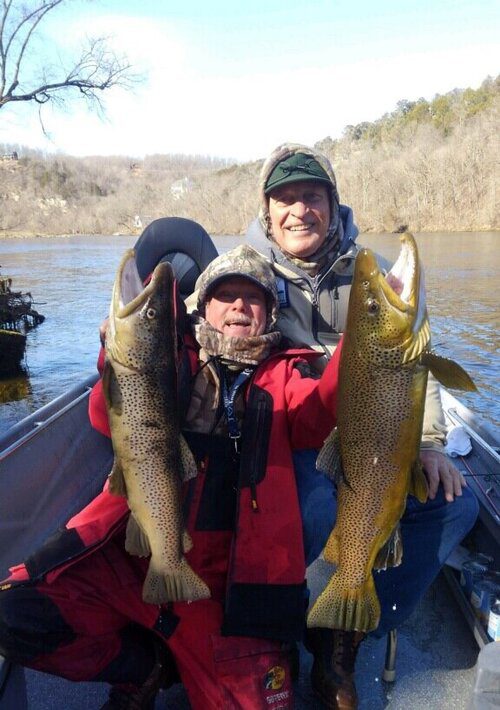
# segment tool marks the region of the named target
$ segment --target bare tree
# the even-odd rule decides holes
[[[34,66],[32,58],[36,35],[40,25],[49,13],[68,0],[0,0],[0,108],[11,102],[35,102],[41,105],[51,102],[64,103],[68,90],[77,90],[80,96],[99,110],[103,108],[101,98],[98,93],[114,86],[130,87],[138,78],[131,73],[131,66],[125,57],[119,57],[109,46],[105,37],[87,39],[87,43],[77,60],[73,60],[68,68],[49,66],[40,57]]]

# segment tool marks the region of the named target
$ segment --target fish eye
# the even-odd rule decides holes
[[[149,307],[146,311],[146,317],[149,319],[154,319],[156,316],[156,309]]]
[[[379,312],[380,308],[380,306],[377,300],[373,299],[368,299],[367,304],[367,309],[370,314],[375,314]]]

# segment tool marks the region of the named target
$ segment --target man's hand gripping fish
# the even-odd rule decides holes
[[[110,492],[127,497],[131,512],[127,526],[125,547],[129,553],[141,556],[152,555],[143,588],[143,597],[146,602],[160,604],[165,602],[202,599],[211,596],[208,587],[190,567],[183,554],[192,547],[192,542],[184,527],[180,498],[181,482],[196,475],[196,466],[188,446],[181,435],[177,399],[177,340],[175,310],[175,287],[172,269],[169,263],[160,263],[155,269],[149,284],[144,288],[136,268],[134,250],[128,250],[121,261],[114,285],[106,341],[106,360],[103,377],[103,388],[106,400],[115,457],[110,477]]]
[[[338,484],[338,511],[336,524],[324,550],[324,558],[338,567],[308,615],[308,626],[334,628],[367,632],[378,627],[380,608],[371,571],[401,564],[402,552],[399,521],[404,511],[408,492],[424,503],[427,499],[427,483],[419,462],[419,449],[422,431],[426,387],[429,369],[444,386],[467,390],[477,389],[467,374],[458,364],[430,353],[430,329],[426,310],[423,278],[414,237],[408,233],[401,236],[402,248],[398,260],[386,278],[381,274],[374,255],[369,249],[361,249],[356,260],[339,373],[338,426],[326,441],[318,458],[317,467],[332,477]]]

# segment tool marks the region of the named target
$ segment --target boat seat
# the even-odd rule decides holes
[[[143,281],[151,274],[157,264],[162,261],[169,261],[172,265],[179,287],[180,294],[184,299],[193,292],[197,278],[213,259],[218,256],[218,252],[209,235],[199,224],[189,219],[176,217],[165,217],[153,221],[145,229],[135,244],[136,260],[138,271]]]

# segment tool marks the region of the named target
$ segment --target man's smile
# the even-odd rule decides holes
[[[305,224],[303,225],[297,225],[285,228],[289,230],[289,231],[296,232],[308,231],[314,227],[314,224]]]

